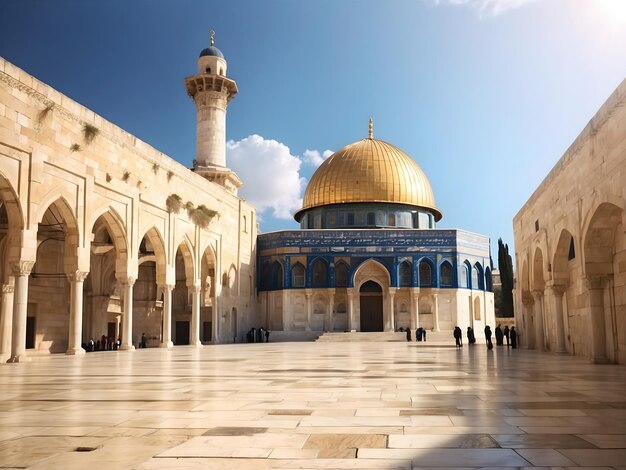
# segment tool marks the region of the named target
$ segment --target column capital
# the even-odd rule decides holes
[[[536,302],[540,302],[542,297],[544,296],[544,290],[541,290],[537,289],[532,291],[532,295],[534,299]]]
[[[336,289],[334,288],[328,288],[327,291],[328,294],[331,295],[335,295],[336,293]]]
[[[546,289],[550,290],[554,295],[559,296],[559,297],[563,295],[566,290],[568,286],[564,284],[556,284],[553,282],[551,282],[547,284]]]
[[[396,293],[398,290],[398,288],[394,287],[389,287],[388,290],[388,294],[393,297]]]
[[[347,295],[349,299],[351,299],[353,298],[355,293],[355,289],[353,288],[348,288],[347,291]]]
[[[436,300],[438,296],[438,293],[434,292],[435,293],[431,293],[431,298],[432,296],[433,300]]]
[[[410,289],[410,295],[413,300],[419,299],[420,289],[419,287],[413,287],[411,288]]]
[[[118,278],[118,281],[123,285],[131,287],[135,284],[136,280],[136,278],[132,276],[125,276],[127,277]]]
[[[19,276],[26,276],[30,274],[35,264],[35,261],[20,260],[12,263],[11,267],[14,275]]]
[[[305,294],[307,298],[311,298],[313,294],[313,289],[309,288],[305,289]]]
[[[175,286],[176,285],[170,284],[159,284],[158,287],[162,289],[164,291],[168,291],[170,292],[174,290]]]
[[[522,301],[523,305],[529,306],[533,304],[535,302],[534,301],[533,297],[529,291],[523,291],[522,294]]]
[[[70,282],[84,282],[87,277],[89,274],[89,272],[76,270],[76,271],[70,273],[66,273],[67,277]]]
[[[10,284],[3,284],[2,287],[2,292],[3,294],[7,294],[14,293],[15,289],[15,286]]]
[[[188,291],[194,294],[199,294],[201,291],[201,286],[197,284],[190,284],[192,285],[187,285]]]

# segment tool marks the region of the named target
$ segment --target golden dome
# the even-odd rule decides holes
[[[384,141],[367,138],[343,147],[323,162],[313,175],[304,194],[303,207],[295,215],[296,220],[300,219],[303,212],[311,208],[333,204],[373,202],[384,203],[395,203],[416,206],[426,209],[434,214],[436,221],[442,219],[442,214],[435,206],[433,191],[425,174],[415,161],[400,149]]]

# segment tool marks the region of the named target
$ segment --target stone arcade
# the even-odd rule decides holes
[[[516,265],[515,313],[523,345],[535,349],[569,353],[589,357],[592,362],[626,363],[626,210],[626,81],[623,81],[596,114],[514,218]]]
[[[27,354],[64,352],[83,355],[82,345],[91,338],[121,338],[121,349],[133,349],[144,332],[150,346],[171,347],[173,343],[200,346],[203,341],[232,341],[237,333],[257,325],[254,286],[256,231],[255,209],[236,195],[241,182],[225,163],[225,119],[227,103],[238,90],[234,81],[226,77],[226,61],[211,39],[211,46],[202,51],[198,60],[198,74],[186,79],[186,89],[197,105],[197,154],[193,172],[158,151],[6,61],[0,58],[0,278],[2,283],[0,359],[21,362]]]

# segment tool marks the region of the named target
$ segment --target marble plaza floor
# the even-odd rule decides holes
[[[321,343],[219,344],[197,350],[186,347],[88,354],[81,358],[59,355],[37,359],[30,363],[0,365],[0,467],[39,469],[198,469],[213,468],[360,469],[479,468],[528,467],[626,469],[626,367],[590,364],[580,358],[497,347],[490,353],[482,344],[457,350],[453,347],[420,347],[415,343]]]

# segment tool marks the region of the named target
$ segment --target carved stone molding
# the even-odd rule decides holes
[[[607,280],[604,276],[594,276],[592,277],[587,277],[583,278],[583,284],[587,290],[603,289]]]
[[[41,93],[29,86],[3,72],[0,72],[0,82],[6,83],[10,88],[14,88],[27,95],[39,102],[46,108],[53,110],[58,116],[62,117],[66,120],[82,125],[87,124],[80,117],[58,104],[54,102]],[[144,153],[136,148],[134,144],[134,137],[132,142],[126,142],[112,135],[107,133],[101,129],[97,137],[103,138],[117,145],[151,163],[160,163],[152,158],[148,158]]]
[[[71,282],[84,282],[87,277],[89,274],[89,272],[83,271],[77,271],[67,274],[68,280]]]
[[[158,286],[161,289],[165,292],[168,291],[170,292],[174,290],[175,289],[175,285],[169,284],[162,284]]]
[[[17,261],[12,264],[12,270],[15,276],[25,276],[30,274],[34,266],[35,262],[33,261]]]
[[[2,293],[5,294],[9,294],[14,293],[15,289],[15,285],[5,284],[3,285],[2,286]]]

